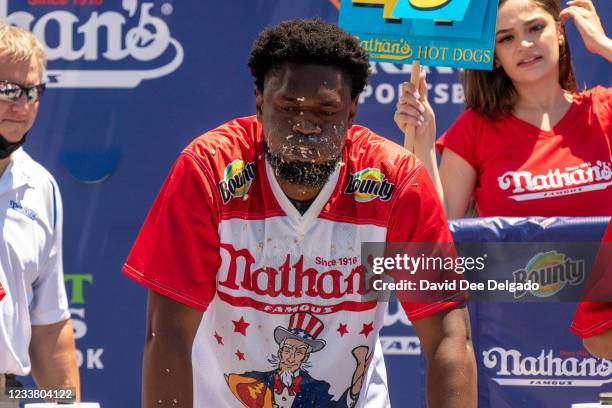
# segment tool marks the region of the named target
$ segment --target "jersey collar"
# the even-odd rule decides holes
[[[282,190],[274,175],[274,171],[266,159],[264,159],[267,178],[272,191],[278,203],[282,209],[296,227],[304,232],[309,224],[317,217],[333,193],[338,182],[340,171],[340,166],[338,165],[325,184],[313,202],[302,216]]]

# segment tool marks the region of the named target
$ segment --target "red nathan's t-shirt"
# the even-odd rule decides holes
[[[196,309],[206,310],[196,336],[192,353],[194,407],[224,407],[263,406],[257,398],[289,407],[294,398],[307,402],[306,406],[334,406],[338,405],[389,407],[383,357],[378,332],[383,326],[386,304],[361,296],[361,242],[453,242],[436,193],[422,164],[401,147],[360,126],[353,126],[348,132],[341,162],[307,211],[302,216],[281,190],[263,152],[261,125],[253,116],[229,122],[197,138],[181,154],[167,178],[148,215],[123,269],[126,274],[150,289]],[[299,367],[301,388],[288,395],[285,388],[273,386],[278,367],[279,349],[286,339],[300,339],[310,346],[308,360]],[[457,301],[401,303],[410,319],[417,320],[457,305]],[[366,367],[362,388],[356,400],[347,394],[353,380],[356,360],[363,360]],[[374,356],[369,366],[364,358],[369,355]],[[245,392],[250,387],[259,392]]]
[[[437,142],[438,151],[448,148],[466,160],[476,170],[477,178],[474,194],[479,216],[581,216],[612,215],[612,160],[611,156],[612,104],[612,88],[597,87],[576,95],[568,111],[550,131],[544,131],[512,115],[494,121],[467,109]]]
[[[604,332],[612,328],[612,302],[580,302],[570,327],[573,333],[580,337],[585,338],[591,337]],[[607,246],[601,248],[599,256],[603,256],[601,260],[607,264],[604,273],[612,274],[612,264],[610,264],[610,246],[612,246],[612,221],[611,219],[601,243]],[[607,278],[604,282],[608,282]]]

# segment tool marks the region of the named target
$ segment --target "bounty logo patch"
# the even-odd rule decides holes
[[[351,175],[344,192],[346,194],[352,194],[355,200],[359,202],[368,202],[380,197],[381,201],[386,201],[390,199],[395,186],[386,180],[384,175],[378,168],[367,168]]]
[[[234,197],[241,197],[246,198],[248,192],[255,176],[255,163],[253,162],[246,163],[240,159],[236,159],[227,166],[224,172],[224,178],[219,182],[218,186],[223,203],[226,204]]]
[[[549,251],[544,253],[539,253],[532,258],[527,264],[525,268],[517,270],[512,273],[514,278],[514,283],[525,283],[530,282],[539,284],[539,289],[534,291],[530,291],[531,295],[542,298],[553,296],[564,288],[566,284],[575,285],[582,283],[585,277],[585,262],[582,260],[574,260],[564,254],[553,251]],[[514,297],[519,298],[525,295],[528,291],[516,291]]]

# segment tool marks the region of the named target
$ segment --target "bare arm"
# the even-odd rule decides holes
[[[427,394],[428,406],[434,408],[475,408],[477,403],[476,378],[476,365],[470,332],[469,320],[467,309],[463,307],[444,311],[414,322],[413,324],[427,359]]]
[[[465,160],[448,149],[443,152],[440,166],[438,170],[435,148],[436,129],[434,112],[427,99],[427,86],[424,74],[421,75],[418,93],[412,84],[402,84],[402,94],[399,99],[394,117],[397,126],[403,131],[408,126],[416,126],[414,153],[424,165],[430,177],[442,204],[446,216],[450,219],[463,217],[467,210],[476,181],[476,172]]]
[[[76,359],[75,342],[71,321],[69,319],[57,323],[46,325],[32,325],[32,333],[29,351],[32,367],[32,376],[40,389],[75,388],[77,400],[80,400],[80,382]]]
[[[462,218],[465,215],[476,184],[477,174],[473,167],[463,158],[448,148],[443,151],[439,170],[442,188],[444,192],[445,199],[444,204],[445,213],[448,219]]]
[[[600,334],[583,340],[583,343],[586,349],[593,355],[600,358],[612,359],[612,329],[610,329]]]
[[[159,407],[192,408],[193,404],[192,365],[191,361],[193,341],[202,318],[203,313],[149,290],[147,310],[147,325],[143,361],[142,408]]]
[[[394,119],[398,127],[404,132],[408,126],[415,127],[415,137],[413,151],[417,157],[424,165],[443,204],[444,202],[442,188],[438,171],[434,144],[436,136],[436,130],[435,115],[433,110],[427,99],[427,86],[425,78],[425,73],[421,73],[418,90],[410,83],[406,83],[402,84],[402,92],[397,104]]]

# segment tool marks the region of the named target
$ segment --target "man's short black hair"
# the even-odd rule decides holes
[[[293,19],[265,29],[254,42],[248,64],[258,89],[263,92],[265,75],[272,69],[286,62],[295,63],[329,65],[339,67],[351,80],[351,99],[356,98],[366,85],[369,74],[369,65],[367,53],[360,45],[357,39],[335,25],[324,22],[318,19]]]

